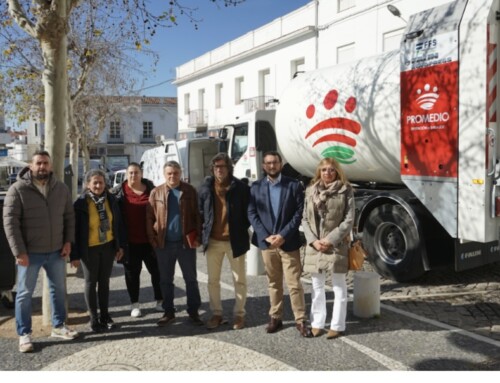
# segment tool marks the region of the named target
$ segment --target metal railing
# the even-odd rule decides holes
[[[121,134],[120,136],[114,135],[108,135],[107,138],[107,143],[110,144],[123,144],[124,142],[124,138]]]

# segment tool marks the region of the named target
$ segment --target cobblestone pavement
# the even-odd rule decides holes
[[[401,283],[380,279],[381,319],[360,321],[352,316],[352,301],[348,307],[348,335],[340,342],[332,342],[325,339],[304,340],[299,337],[293,325],[291,310],[287,300],[284,314],[285,328],[277,334],[267,335],[263,329],[267,321],[268,299],[266,277],[262,276],[248,276],[247,325],[244,330],[234,331],[229,324],[214,331],[207,331],[204,326],[192,326],[185,312],[184,283],[177,273],[176,280],[176,304],[179,310],[176,323],[167,328],[159,328],[154,324],[162,314],[155,312],[148,272],[144,270],[141,276],[141,299],[144,317],[135,319],[130,317],[130,309],[121,266],[115,266],[111,282],[110,309],[119,329],[105,334],[91,334],[87,332],[82,276],[73,272],[68,275],[68,290],[70,306],[70,324],[82,333],[79,340],[72,342],[55,340],[39,329],[34,329],[36,353],[20,354],[17,349],[17,337],[7,335],[7,328],[13,329],[13,311],[0,307],[0,370],[9,371],[99,370],[252,371],[327,371],[336,362],[335,369],[384,371],[389,369],[400,370],[412,369],[423,370],[447,369],[500,371],[500,357],[489,357],[500,349],[500,263],[459,273],[444,270],[430,272],[414,283]],[[387,352],[395,359],[407,352],[412,361],[411,351],[398,347],[414,336],[418,344],[433,343],[437,348],[446,347],[451,339],[436,338],[443,335],[430,324],[412,320],[407,315],[412,315],[476,334],[482,339],[482,346],[472,345],[462,340],[452,340],[466,345],[452,350],[456,360],[433,359],[428,355],[421,361],[405,365],[393,361],[386,362],[383,356],[370,354],[370,359],[353,360],[350,353],[361,341],[372,347],[381,343],[379,334],[387,337]],[[225,262],[222,278],[222,291],[223,305],[229,320],[233,302],[232,276]],[[206,261],[200,256],[198,263],[200,288],[203,304],[200,312],[205,321],[210,317],[206,284]],[[40,282],[34,298],[34,311],[41,311]],[[463,353],[468,346],[478,350],[468,361]],[[304,275],[306,302],[310,302],[310,287]],[[353,274],[349,273],[349,293],[353,292]],[[369,265],[365,265],[365,271],[371,271]],[[331,293],[326,297],[331,302]]]

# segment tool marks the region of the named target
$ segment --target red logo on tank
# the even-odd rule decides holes
[[[353,149],[356,145],[356,140],[350,136],[344,133],[350,132],[357,136],[361,130],[361,125],[357,122],[351,119],[342,117],[332,117],[319,122],[309,130],[305,137],[306,139],[315,133],[324,131],[328,129],[334,129],[338,131],[337,133],[329,132],[319,138],[313,143],[312,147],[324,142],[330,142],[333,144],[321,152],[322,157],[332,157],[343,164],[350,164],[356,161],[354,157],[355,153]],[[323,101],[323,104],[326,110],[332,110],[338,102],[338,90],[330,90],[326,95]],[[357,102],[355,97],[349,97],[346,101],[344,107],[346,112],[350,114],[356,109]],[[316,107],[312,104],[306,108],[306,115],[308,119],[312,119],[316,113]]]

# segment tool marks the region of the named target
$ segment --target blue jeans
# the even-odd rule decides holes
[[[66,318],[65,297],[66,289],[65,280],[65,276],[66,259],[61,257],[60,250],[48,253],[34,253],[28,254],[29,262],[29,266],[17,266],[17,274],[18,278],[17,287],[17,292],[15,305],[16,327],[19,336],[31,334],[32,330],[32,297],[37,281],[40,269],[43,267],[47,274],[50,296],[52,312],[51,319],[53,327],[59,327],[63,325]]]
[[[160,286],[163,298],[163,308],[166,314],[174,314],[174,279],[176,263],[178,260],[186,286],[187,304],[187,310],[188,314],[197,314],[198,310],[201,305],[201,299],[197,280],[196,257],[196,250],[184,247],[182,241],[177,242],[166,242],[165,248],[161,249],[155,249],[156,252],[160,276]]]

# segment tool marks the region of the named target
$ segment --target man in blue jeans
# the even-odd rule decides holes
[[[175,161],[168,161],[164,166],[164,176],[166,182],[152,190],[149,199],[146,215],[146,228],[149,242],[154,249],[157,257],[160,279],[160,286],[163,298],[164,316],[157,322],[158,326],[166,326],[175,321],[174,294],[174,284],[175,266],[178,261],[186,285],[187,305],[187,311],[192,322],[197,325],[203,325],[198,312],[201,305],[201,300],[197,278],[196,259],[196,248],[200,243],[201,221],[199,213],[197,193],[193,186],[181,180],[181,166]]]
[[[75,232],[74,212],[70,193],[65,184],[57,180],[52,172],[51,158],[47,151],[37,151],[33,156],[30,164],[19,173],[17,180],[9,189],[5,198],[3,212],[3,219],[6,236],[17,262],[17,292],[15,305],[16,327],[19,338],[19,352],[33,352],[34,348],[31,340],[32,326],[32,298],[40,268],[44,268],[48,277],[52,311],[52,332],[50,336],[65,339],[75,339],[79,334],[65,325],[66,316],[65,299],[65,277],[66,257],[69,256]]]

